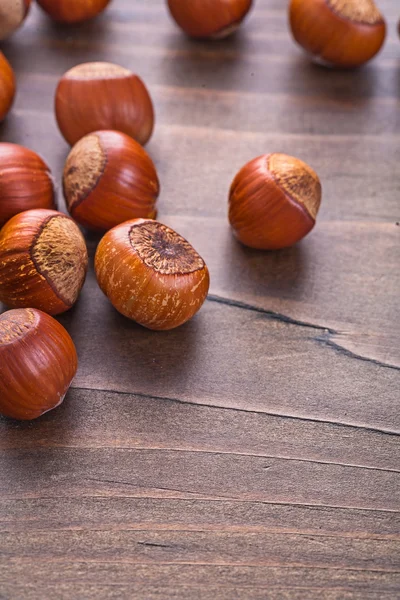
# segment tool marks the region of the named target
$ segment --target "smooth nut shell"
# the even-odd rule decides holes
[[[123,133],[112,131],[99,131],[84,137],[74,146],[65,164],[63,182],[64,194],[69,212],[74,219],[86,228],[103,231],[134,218],[154,218],[156,214],[155,205],[159,192],[159,183],[155,167],[151,159],[142,146]]]
[[[26,17],[30,6],[31,0],[1,0],[0,5],[0,40],[5,40],[15,32],[20,26]]]
[[[246,164],[237,174],[231,186],[229,197],[229,220],[236,237],[245,245],[257,249],[274,250],[292,246],[310,232],[314,226],[321,199],[321,186],[318,176],[307,164],[300,160],[283,154],[277,153],[258,157]]]
[[[156,330],[168,330],[179,326],[194,316],[203,304],[209,290],[209,275],[207,267],[202,259],[188,242],[169,228],[155,221],[136,219],[120,225],[106,233],[98,247],[95,258],[95,269],[99,286],[117,310],[125,316],[148,328]]]
[[[88,258],[85,241],[78,227],[71,218],[56,211],[38,209],[20,213],[8,221],[0,231],[0,301],[11,308],[36,308],[50,314],[55,315],[64,312],[73,306],[77,299],[86,277]]]
[[[49,167],[36,153],[29,149],[15,144],[0,143],[0,228],[11,218],[17,214],[24,211],[37,208],[55,209],[55,196],[53,182]]]
[[[95,17],[99,14],[106,8],[110,1],[111,0],[37,0],[39,5],[52,19],[61,23],[69,24],[73,24],[85,21]]]
[[[14,73],[12,68],[2,52],[0,52],[0,122],[4,119],[10,110],[13,103],[16,91],[16,86]]]
[[[150,139],[154,125],[154,111],[151,98],[146,87],[141,79],[127,69],[110,63],[97,63],[82,64],[70,70],[62,77],[57,88],[55,100],[55,108],[57,121],[61,132],[68,143],[73,145],[86,135],[99,130],[118,130],[130,136],[143,145]]]
[[[249,11],[252,5],[252,0],[168,0],[168,5],[171,15],[184,32],[192,37],[221,39],[229,35],[235,31],[241,23]]]
[[[12,310],[0,315],[0,413],[5,416],[21,420],[29,420],[37,418],[61,404],[77,371],[78,358],[74,344],[64,327],[51,317],[41,311],[29,308]]]
[[[350,68],[359,66],[373,58],[380,50],[384,42],[386,34],[386,25],[383,18],[375,7],[373,0],[363,0],[362,5],[368,7],[360,10],[359,0],[302,0],[291,0],[289,12],[290,25],[294,37],[298,44],[323,64],[345,68]],[[332,9],[335,1],[336,10]],[[354,20],[350,17],[354,13]]]

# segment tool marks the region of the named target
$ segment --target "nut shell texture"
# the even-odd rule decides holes
[[[34,419],[61,404],[77,371],[77,354],[72,339],[64,328],[55,319],[40,311],[33,309],[17,309],[0,314],[0,413],[5,416],[21,420]]]
[[[252,0],[168,0],[168,4],[171,15],[184,32],[193,37],[204,38],[209,37],[217,39],[223,38],[234,32],[243,20],[249,11],[252,5]]]
[[[16,89],[15,77],[13,70],[4,55],[0,51],[0,122],[4,119],[10,110],[14,100]]]
[[[6,143],[0,143],[0,227],[13,216],[24,211],[37,208],[54,209],[55,203],[53,182],[50,171],[47,165],[35,152],[18,145]]]
[[[127,134],[143,145],[148,141],[152,134],[154,123],[154,112],[152,102],[146,87],[140,78],[127,69],[111,63],[96,62],[78,65],[67,72],[60,81],[56,92],[55,105],[56,117],[60,130],[67,142],[73,145],[87,134],[101,130],[117,130]]]
[[[28,12],[30,4],[30,0],[1,0],[0,5],[0,40],[4,40],[14,33],[20,26],[24,20]]]
[[[0,301],[12,308],[22,308],[33,307],[53,315],[59,314],[71,308],[77,299],[86,277],[88,258],[85,241],[77,225],[67,215],[54,211],[37,209],[20,213],[7,222],[0,232]]]
[[[85,21],[95,17],[106,8],[110,1],[111,0],[37,0],[39,5],[50,17],[56,21],[67,24],[72,24]]]
[[[308,234],[314,226],[321,200],[321,186],[318,176],[307,164],[300,160],[284,154],[275,153],[258,157],[245,165],[236,176],[231,186],[229,198],[229,220],[236,236],[243,244],[256,249],[274,250],[291,246]]]
[[[294,38],[302,47],[319,61],[328,65],[346,68],[357,67],[373,58],[381,48],[384,42],[386,34],[386,26],[382,16],[373,0],[291,0],[289,12],[290,24]]]
[[[156,214],[155,205],[159,192],[159,182],[154,164],[141,145],[123,133],[111,131],[102,131],[85,136],[74,146],[66,162],[63,180],[64,194],[69,212],[76,221],[90,229],[104,231],[132,218],[154,218]]]
[[[144,219],[137,219],[118,226],[108,232],[101,241],[96,252],[95,267],[98,283],[115,308],[124,315],[146,327],[156,330],[166,330],[175,328],[189,320],[201,307],[207,295],[209,287],[209,273],[204,261],[187,241],[173,230],[158,222]]]

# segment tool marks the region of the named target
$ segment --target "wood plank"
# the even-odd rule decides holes
[[[0,458],[0,466],[3,476],[0,486],[0,494],[5,498],[54,497],[67,497],[71,495],[110,495],[131,494],[136,497],[165,491],[169,494],[195,497],[282,503],[309,504],[396,511],[399,506],[399,474],[391,472],[298,461],[247,456],[160,450],[142,450],[117,448],[83,449],[44,448],[46,449],[12,450]],[[41,476],[32,481],[27,478],[34,469],[39,464]],[[27,490],[27,480],[30,484]]]
[[[159,531],[186,532],[264,533],[293,534],[313,537],[360,539],[370,540],[374,539],[399,541],[399,514],[387,511],[332,507],[222,499],[199,499],[194,495],[165,490],[155,490],[142,498],[133,490],[127,489],[119,495],[85,496],[72,494],[63,498],[42,496],[27,498],[3,498],[0,502],[2,513],[0,524],[1,531],[27,533],[61,531],[129,531],[155,532]]]
[[[322,462],[375,469],[399,470],[399,449],[397,436],[357,427],[348,427],[304,419],[286,418],[259,412],[242,411],[189,404],[167,399],[73,389],[59,410],[48,413],[36,423],[19,423],[0,418],[0,449],[69,448],[125,448],[179,450],[293,459],[315,462]]]
[[[85,581],[86,586],[127,586],[134,586],[142,593],[145,587],[155,590],[164,589],[166,582],[173,582],[168,589],[169,594],[183,592],[186,587],[190,586],[200,590],[209,586],[231,589],[232,595],[235,589],[240,589],[250,595],[252,588],[274,590],[282,592],[286,588],[295,593],[303,588],[311,593],[328,589],[342,593],[354,592],[392,594],[397,591],[398,574],[380,571],[325,569],[312,569],[296,567],[256,567],[234,566],[228,569],[224,566],[203,565],[143,564],[133,565],[122,562],[110,564],[103,561],[76,561],[66,560],[61,573],[56,568],[56,562],[27,560],[19,561],[9,561],[9,567],[16,580],[20,582],[25,580],[27,572],[34,566],[42,586],[50,586],[54,589],[55,584],[62,589],[63,585],[73,585],[79,577],[81,586]],[[0,565],[0,580],[3,584],[4,565]]]
[[[63,531],[19,533],[0,533],[3,560],[18,559],[31,559],[38,555],[44,560],[59,562],[66,559],[81,561],[90,553],[91,560],[105,562],[124,562],[130,564],[214,564],[230,566],[276,566],[361,569],[394,572],[399,570],[399,542],[340,538],[331,538],[273,534],[210,532],[140,532],[128,531]]]
[[[311,97],[307,96],[251,91],[222,91],[215,89],[206,89],[206,84],[199,83],[199,87],[185,88],[176,86],[152,84],[151,89],[157,112],[157,122],[162,125],[177,124],[187,127],[195,126],[257,133],[261,131],[280,133],[282,137],[299,134],[332,136],[332,120],[335,121],[335,136],[364,135],[368,130],[368,137],[385,134],[391,136],[400,134],[400,123],[397,97],[372,97],[366,106],[364,98],[349,101],[316,95]],[[26,125],[29,126],[29,116],[37,111],[43,119],[52,115],[48,113],[52,108],[51,101],[60,73],[43,74],[39,71],[29,72],[25,71],[20,75],[19,86],[19,96],[16,104],[18,117],[26,117]],[[23,100],[23,95],[30,93],[29,108]],[[46,103],[43,102],[43,92],[46,92]]]

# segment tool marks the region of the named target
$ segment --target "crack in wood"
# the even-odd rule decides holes
[[[177,547],[173,545],[164,544],[160,543],[142,542],[140,541],[136,543],[139,545],[141,545],[147,547],[163,548],[168,549],[174,549]]]
[[[323,335],[313,339],[317,342],[333,348],[345,356],[354,359],[368,362],[380,367],[400,371],[400,367],[350,351],[339,344],[330,339],[330,336],[340,336],[340,332],[332,328],[321,325],[317,325],[306,321],[302,321],[282,314],[275,311],[264,309],[250,304],[235,300],[215,295],[209,295],[207,298],[208,301],[229,306],[235,308],[242,309],[264,315],[266,318],[292,325],[311,329],[323,332]]]
[[[235,308],[246,310],[264,315],[265,317],[288,324],[304,327],[319,331],[326,331],[332,334],[336,334],[340,333],[331,328],[321,326],[308,322],[299,320],[282,314],[275,311],[265,309],[247,303],[211,294],[207,298],[208,301],[229,306]]]
[[[327,335],[323,335],[315,338],[315,341],[319,343],[332,348],[341,354],[350,358],[351,358],[374,364],[381,367],[395,370],[400,371],[399,367],[395,365],[377,360],[377,359],[370,358],[354,352],[347,349],[330,339],[330,335],[340,335],[338,334],[331,334]]]
[[[169,491],[179,493],[184,493],[193,495],[198,496],[200,492],[195,492],[188,490],[173,489],[171,488],[156,486],[158,487],[152,487],[137,485],[131,482],[123,481],[102,479],[92,478],[88,478],[88,481],[92,481],[100,483],[109,483],[113,485],[124,485],[132,487],[136,489],[142,490],[147,489],[152,489],[164,491]],[[224,498],[224,496],[219,496],[219,498]]]

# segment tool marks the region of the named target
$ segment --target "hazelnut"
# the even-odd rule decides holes
[[[168,330],[177,327],[193,317],[203,304],[209,290],[209,273],[204,261],[189,243],[175,231],[156,221],[141,219],[136,219],[117,226],[105,234],[98,247],[95,258],[95,271],[100,287],[116,309],[125,316],[148,328],[155,330]]]
[[[65,215],[56,211],[37,209],[18,214],[8,221],[0,231],[0,301],[11,308],[36,308],[53,315],[59,314],[71,308],[76,301],[85,280],[88,263],[87,249],[83,236],[74,221]]]
[[[11,218],[21,212],[36,208],[55,209],[55,197],[53,181],[49,168],[43,160],[33,151],[18,145],[6,143],[0,143],[0,228]]]
[[[100,130],[117,130],[127,134],[143,145],[150,139],[154,124],[154,114],[152,102],[146,87],[140,78],[129,70],[115,64],[100,62],[94,62],[79,65],[71,69],[62,77],[57,88],[55,102],[56,119],[61,132],[68,143],[73,145],[87,134]]]
[[[378,8],[373,0],[291,0],[289,11],[290,24],[294,38],[298,43],[319,62],[332,66],[347,68],[357,67],[373,58],[381,48],[385,40],[386,30],[385,22]]]
[[[73,341],[63,326],[50,316],[38,310],[29,308],[8,311],[0,315],[0,413],[5,416],[21,420],[29,420],[37,418],[61,404],[77,371],[77,354]]]
[[[237,174],[231,186],[229,197],[229,220],[236,237],[245,245],[257,249],[272,250],[288,247],[296,243],[311,231],[315,223],[321,200],[321,185],[317,174],[303,161],[284,154],[275,153],[258,157],[246,164]]]
[[[155,167],[151,159],[142,146],[123,133],[112,131],[100,131],[88,135],[81,139],[73,148],[67,159],[64,171],[63,183],[64,193],[68,209],[72,217],[82,225],[92,230],[107,230],[125,221],[138,217],[152,218],[156,216],[155,204],[159,193],[159,183]]]

